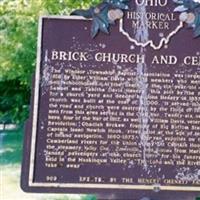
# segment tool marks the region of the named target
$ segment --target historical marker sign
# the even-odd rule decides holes
[[[193,39],[191,31],[185,30],[183,22],[179,22],[179,14],[173,12],[174,6],[171,0],[167,5],[151,5],[139,6],[134,3],[117,25],[113,26],[109,36],[102,33],[92,40],[90,34],[91,21],[76,17],[43,17],[40,21],[37,70],[36,70],[31,109],[31,116],[26,127],[26,134],[22,182],[23,189],[27,191],[44,192],[109,193],[113,195],[112,199],[117,199],[119,194],[129,199],[146,194],[153,196],[164,194],[168,191],[191,192],[199,194],[200,190],[200,51],[200,39]],[[163,7],[159,13],[159,6]],[[161,191],[155,194],[154,190]],[[148,17],[148,23],[144,23]]]

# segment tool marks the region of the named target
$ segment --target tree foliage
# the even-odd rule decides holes
[[[28,0],[2,0],[0,3],[0,71],[0,121],[2,122],[10,121],[20,123],[26,119],[28,115],[28,106],[30,98],[30,92],[32,80],[32,76],[34,72],[36,64],[37,29],[39,16],[44,15],[68,15],[72,10],[86,8],[99,2],[99,0]]]

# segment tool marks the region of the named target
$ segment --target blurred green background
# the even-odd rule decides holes
[[[92,200],[97,199],[93,196],[69,195],[25,194],[20,188],[20,180],[23,137],[24,134],[23,129],[24,123],[29,114],[29,106],[31,91],[32,78],[36,64],[36,56],[38,21],[40,15],[68,15],[72,10],[80,8],[85,8],[97,2],[97,0],[16,0],[0,0],[0,200]],[[7,127],[7,124],[13,124],[17,127]],[[13,130],[4,130],[5,126],[9,129],[15,129]]]
[[[28,116],[28,108],[30,97],[30,90],[32,81],[32,77],[36,64],[36,56],[38,21],[40,15],[68,15],[73,10],[80,8],[85,8],[97,3],[99,0],[0,0],[0,95],[0,123],[13,123],[22,124]]]

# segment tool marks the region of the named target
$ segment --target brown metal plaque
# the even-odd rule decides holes
[[[185,28],[183,22],[179,21],[179,15],[173,12],[173,1],[161,8],[148,6],[144,8],[138,7],[133,3],[132,7],[116,25],[111,27],[110,35],[100,34],[92,40],[90,34],[91,21],[76,17],[42,17],[40,21],[38,48],[38,57],[33,90],[30,118],[27,123],[24,150],[24,159],[22,173],[22,187],[25,191],[34,192],[92,193],[100,194],[110,199],[136,199],[145,197],[168,199],[172,196],[180,196],[185,197],[190,195],[191,199],[200,193],[200,39],[194,39],[191,31]],[[136,12],[150,13],[149,21],[150,25],[136,26],[134,20],[138,20]],[[166,17],[163,22],[161,14]]]

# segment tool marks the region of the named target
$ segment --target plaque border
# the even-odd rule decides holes
[[[37,61],[35,77],[35,86],[34,91],[31,92],[34,93],[33,102],[33,110],[32,129],[31,133],[30,154],[29,166],[28,179],[28,186],[30,187],[55,188],[66,188],[70,189],[74,188],[85,189],[113,189],[128,190],[132,189],[139,190],[155,190],[153,189],[158,188],[162,191],[179,191],[196,192],[200,191],[200,186],[173,186],[151,185],[139,185],[117,184],[105,184],[99,183],[99,184],[77,183],[60,183],[34,182],[35,160],[36,145],[38,117],[39,94],[40,90],[40,77],[41,59],[42,45],[43,27],[43,23],[44,19],[59,19],[82,20],[89,20],[91,19],[86,19],[82,17],[76,16],[59,16],[54,15],[50,16],[41,16],[39,20],[38,32],[37,53]],[[120,30],[120,25],[119,27],[119,32]]]

